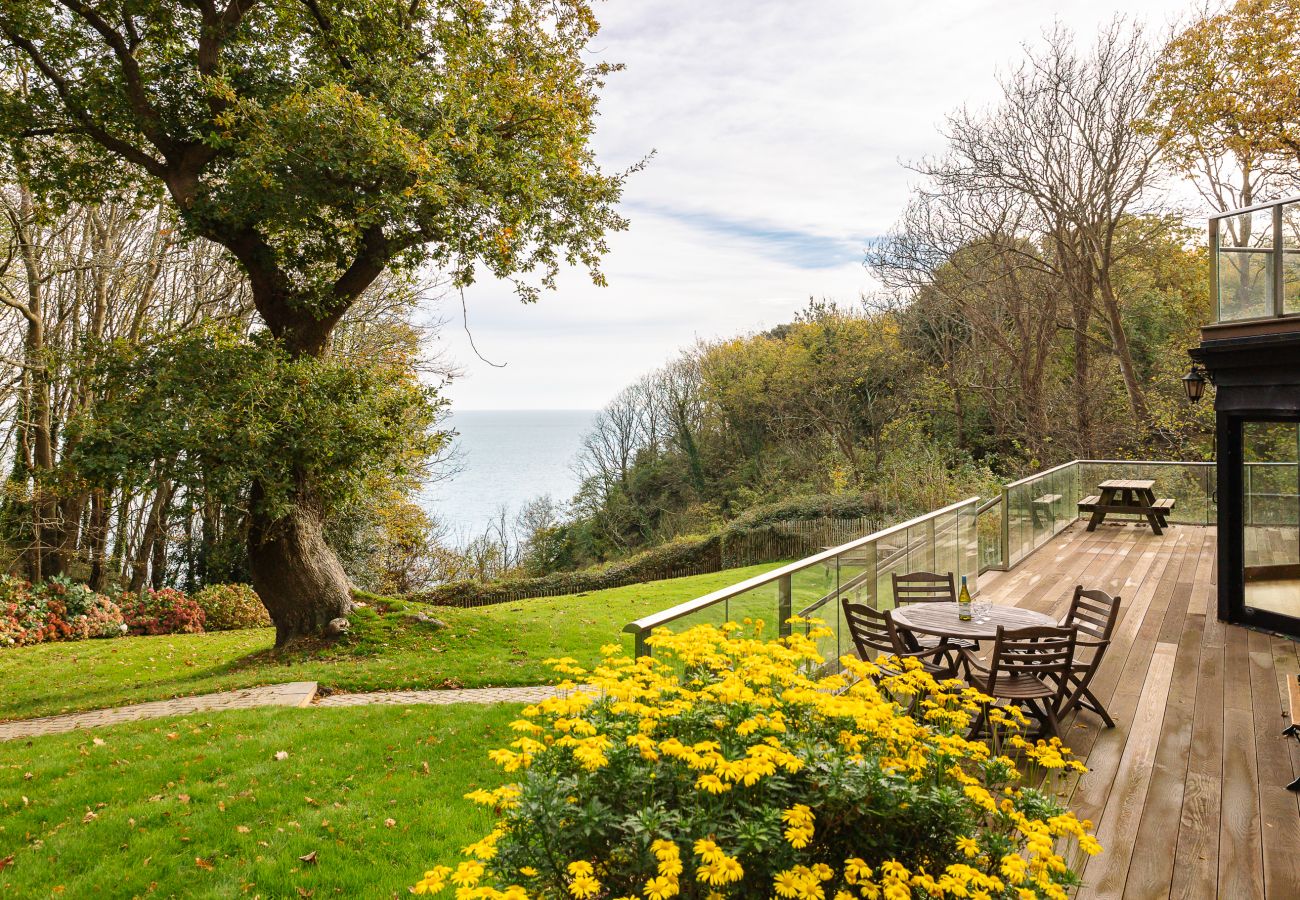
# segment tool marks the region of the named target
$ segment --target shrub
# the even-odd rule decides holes
[[[1091,854],[1100,849],[1083,823],[1045,792],[1021,783],[1016,761],[962,735],[983,699],[956,681],[938,684],[912,662],[902,675],[884,679],[872,664],[845,657],[845,674],[816,679],[818,630],[773,642],[745,636],[732,624],[653,636],[652,647],[669,658],[627,659],[615,644],[591,673],[566,660],[554,661],[558,670],[595,688],[589,693],[566,682],[567,693],[527,708],[512,727],[520,737],[488,755],[518,782],[466,796],[497,810],[497,826],[469,848],[459,868],[436,866],[412,890],[433,894],[456,884],[456,896],[525,898],[920,897],[1061,898],[1078,878],[1059,854],[1067,837]],[[1004,743],[1047,769],[1075,767],[1057,741],[1032,745],[1012,733]],[[1001,728],[1011,727],[1010,714],[994,713]],[[919,719],[906,714],[914,699]]]
[[[80,618],[80,628],[87,638],[107,638],[121,636],[128,631],[121,608],[105,595],[96,593],[86,607],[86,611]]]
[[[209,631],[247,629],[270,626],[272,622],[266,608],[253,588],[246,584],[222,584],[207,586],[192,596],[205,615],[204,628]]]
[[[78,585],[63,577],[56,577],[36,585],[6,576],[0,578],[0,645],[24,645],[53,641],[120,636],[125,630],[121,609],[107,597],[83,585]]]
[[[179,590],[164,588],[159,590],[147,589],[137,595],[128,593],[121,595],[120,604],[125,622],[133,635],[155,635],[179,633],[203,633],[205,617],[203,609],[192,599]]]
[[[681,537],[623,560],[598,567],[531,578],[508,578],[486,583],[474,581],[457,581],[410,595],[409,599],[439,605],[470,607],[499,603],[529,597],[576,593],[606,589],[653,580],[717,571],[721,565],[720,537],[713,535],[702,537]]]

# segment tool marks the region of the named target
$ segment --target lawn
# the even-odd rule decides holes
[[[507,724],[519,715],[517,705],[444,707],[373,707],[246,710],[140,723],[0,744],[0,895],[23,897],[387,897],[400,895],[433,863],[454,862],[460,848],[490,830],[490,813],[463,799],[464,792],[503,781],[485,752],[512,739]]]
[[[475,609],[456,609],[374,601],[353,616],[354,633],[336,642],[309,644],[283,652],[274,652],[271,629],[216,633],[57,643],[0,651],[0,720],[24,718],[286,681],[316,681],[328,689],[349,691],[538,684],[553,680],[544,659],[565,654],[586,662],[596,659],[600,645],[621,639],[630,650],[631,640],[620,631],[627,622],[775,567],[771,564],[566,596],[533,599]],[[440,629],[409,620],[410,613],[423,609],[447,624]]]

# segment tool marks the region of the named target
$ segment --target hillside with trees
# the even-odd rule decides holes
[[[584,482],[569,519],[520,546],[549,548],[542,569],[619,556],[685,534],[707,533],[745,514],[786,506],[796,516],[834,515],[837,508],[861,507],[884,519],[904,518],[1071,458],[1212,458],[1212,418],[1208,407],[1187,404],[1180,382],[1200,326],[1210,319],[1203,202],[1217,210],[1294,190],[1300,168],[1280,122],[1264,125],[1265,110],[1255,111],[1254,134],[1236,135],[1225,95],[1239,87],[1207,77],[1252,52],[1258,65],[1300,69],[1300,54],[1255,47],[1257,17],[1287,30],[1258,5],[1245,4],[1194,24],[1166,45],[1132,21],[1116,20],[1089,41],[1057,27],[999,79],[1000,99],[986,109],[955,109],[941,125],[945,149],[911,164],[918,183],[893,228],[866,248],[865,260],[880,290],[855,301],[811,300],[788,324],[759,333],[701,343],[619,393],[597,417],[578,462]],[[539,567],[524,551],[523,567]],[[1217,101],[1218,119],[1204,111]]]

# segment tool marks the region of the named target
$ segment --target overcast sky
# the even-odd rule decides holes
[[[612,237],[604,268],[609,285],[598,289],[579,271],[565,272],[556,291],[525,307],[504,283],[482,282],[466,291],[469,325],[480,354],[504,368],[493,368],[475,356],[462,328],[459,298],[442,301],[443,345],[464,373],[448,391],[457,409],[589,409],[601,407],[618,389],[694,341],[754,331],[786,320],[813,295],[851,303],[872,286],[862,262],[864,243],[887,229],[906,201],[911,175],[899,163],[941,149],[937,128],[946,112],[964,103],[982,105],[993,100],[996,77],[1057,18],[1087,38],[1118,10],[1163,29],[1186,12],[1189,2],[1064,2],[933,0],[900,3],[871,0],[614,0],[596,5],[603,28],[592,49],[598,58],[627,65],[612,77],[603,96],[596,146],[604,168],[618,171],[654,150],[648,168],[629,179],[621,207],[632,227]]]

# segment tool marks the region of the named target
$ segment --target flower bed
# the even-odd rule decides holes
[[[57,577],[36,585],[8,576],[0,576],[0,646],[18,646],[52,641],[112,637],[122,635],[127,629],[121,609],[108,597],[64,578]]]
[[[124,634],[154,635],[269,626],[270,618],[256,593],[247,585],[211,585],[191,597],[179,590],[168,588],[121,594],[115,599],[60,576],[35,584],[8,576],[0,576],[0,647],[120,636]]]
[[[1100,849],[1083,823],[1045,792],[1023,784],[1017,761],[963,735],[983,698],[958,682],[938,683],[917,668],[887,679],[870,663],[844,658],[845,673],[825,679],[812,676],[821,659],[812,635],[766,641],[733,624],[652,637],[657,657],[633,660],[609,646],[602,664],[589,673],[565,658],[553,664],[571,678],[561,696],[527,708],[513,726],[519,739],[489,756],[518,781],[467,795],[499,813],[495,830],[464,850],[469,860],[428,870],[413,891],[490,898],[808,898],[906,897],[1063,898],[1078,878],[1061,854],[1066,838],[1092,854]],[[1046,769],[1078,767],[1057,742],[1031,744],[1014,734],[1019,723],[995,712],[1002,746]],[[578,681],[594,685],[595,691],[575,689]]]

